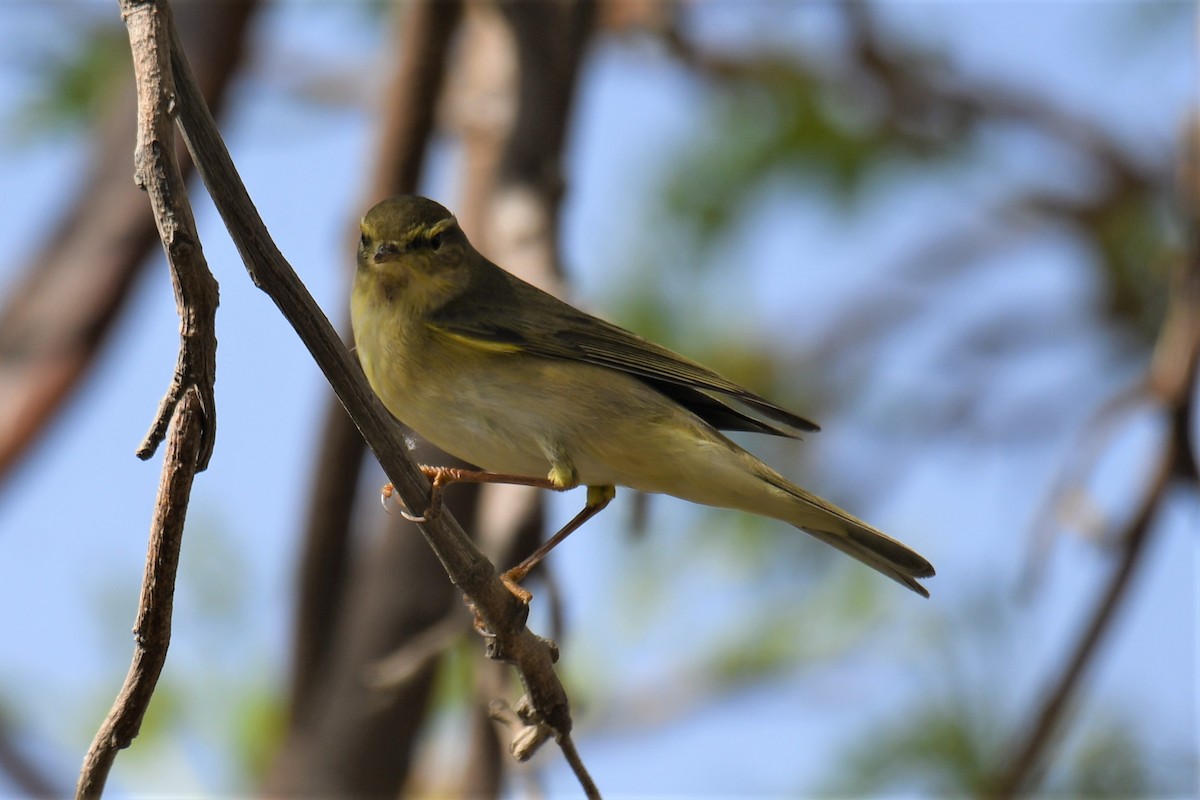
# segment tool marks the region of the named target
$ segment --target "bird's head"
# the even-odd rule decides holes
[[[356,290],[370,288],[382,291],[389,301],[417,310],[436,308],[463,291],[469,283],[471,265],[478,255],[467,240],[453,215],[437,202],[418,196],[398,196],[382,201],[370,209],[360,222],[361,234],[357,257]]]

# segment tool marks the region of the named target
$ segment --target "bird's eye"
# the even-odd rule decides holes
[[[377,262],[383,259],[389,259],[395,257],[401,252],[401,248],[394,242],[383,241],[377,246],[373,254],[374,260]]]
[[[429,238],[429,245],[432,250],[436,252],[441,248],[444,242],[444,234],[440,231]]]

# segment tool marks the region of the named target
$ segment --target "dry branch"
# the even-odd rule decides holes
[[[1172,486],[1179,485],[1194,493],[1200,493],[1200,476],[1191,433],[1196,411],[1196,389],[1200,375],[1200,233],[1193,229],[1188,250],[1175,275],[1167,313],[1159,333],[1154,354],[1144,378],[1121,398],[1138,398],[1142,403],[1122,402],[1122,408],[1144,404],[1163,410],[1169,427],[1163,446],[1152,465],[1153,477],[1124,528],[1102,537],[1118,544],[1121,552],[1116,566],[1063,666],[1027,725],[1022,726],[1010,758],[997,782],[996,796],[1003,799],[1022,796],[1036,789],[1065,719],[1079,694],[1088,672],[1126,597],[1158,514],[1167,501]],[[1085,470],[1077,466],[1069,474],[1071,479],[1081,480]],[[1182,172],[1185,183],[1195,165],[1185,162]],[[1196,206],[1186,207],[1189,198],[1185,197],[1185,214],[1196,218]],[[1093,426],[1103,423],[1109,429],[1113,424],[1102,416]],[[1064,484],[1066,492],[1080,488],[1069,481]],[[1101,453],[1098,447],[1092,450],[1097,459]]]
[[[301,558],[290,705],[294,724],[302,720],[324,680],[347,595],[348,559],[352,511],[365,451],[363,440],[336,397],[331,397],[323,418],[321,441],[315,456]],[[461,11],[459,2],[413,3],[397,16],[395,49],[398,56],[381,111],[381,129],[363,209],[386,196],[416,191],[444,75],[446,54]],[[343,339],[349,343],[348,318],[343,325]]]
[[[196,462],[202,443],[202,412],[198,392],[189,388],[179,403],[175,420],[167,441],[167,448],[152,528],[136,623],[134,627],[135,653],[124,684],[87,753],[76,790],[76,798],[100,798],[118,750],[128,747],[136,736],[164,665],[170,638],[174,587],[184,524]]]
[[[135,651],[127,679],[87,753],[76,790],[79,797],[100,797],[118,750],[128,746],[136,736],[155,689],[169,647],[174,588],[184,524],[195,473],[206,465],[215,441],[213,386],[215,371],[217,285],[205,263],[174,146],[174,130],[171,119],[174,100],[170,62],[169,9],[123,0],[121,8],[129,33],[138,93],[138,136],[135,154],[135,182],[148,193],[161,240],[165,246],[181,322],[181,341],[177,368],[143,449],[147,455],[170,432],[154,514],[134,632]]]
[[[172,30],[172,65],[176,84],[178,121],[196,166],[242,257],[253,282],[273,300],[305,344],[380,461],[406,508],[420,516],[428,509],[430,484],[409,458],[403,434],[367,384],[361,372],[327,320],[272,241],[244,187],[192,76],[176,33]],[[419,527],[455,586],[462,590],[488,636],[488,654],[493,658],[511,663],[517,668],[539,720],[552,728],[560,742],[568,738],[572,724],[567,696],[553,668],[557,653],[552,644],[534,635],[525,625],[528,608],[519,602],[497,577],[495,569],[449,515],[443,514]],[[167,5],[161,1],[147,4],[157,9]]]
[[[124,303],[157,240],[154,218],[141,192],[131,183],[125,153],[136,134],[135,91],[131,80],[129,90],[111,108],[97,130],[88,171],[74,202],[45,239],[45,244],[13,286],[0,310],[0,409],[0,480],[4,479],[56,417],[57,411],[80,385],[124,307]],[[182,3],[178,9],[184,34],[194,48],[201,87],[214,108],[221,104],[230,78],[240,57],[245,33],[257,1],[212,4],[205,1]],[[178,150],[185,175],[191,168],[181,144]]]

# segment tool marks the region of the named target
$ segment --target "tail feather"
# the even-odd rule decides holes
[[[936,574],[933,566],[923,557],[899,542],[867,526],[847,526],[845,531],[828,531],[801,525],[801,529],[820,540],[838,549],[924,597],[929,597],[929,591],[916,579],[932,577]]]
[[[902,543],[886,535],[829,502],[788,482],[773,472],[763,477],[795,498],[791,512],[782,518],[820,540],[838,549],[924,597],[929,597],[929,591],[919,583],[918,579],[933,577],[936,571],[929,561]]]

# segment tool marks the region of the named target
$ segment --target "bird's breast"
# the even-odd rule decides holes
[[[440,449],[487,470],[543,477],[551,469],[545,440],[553,435],[545,422],[552,401],[525,362],[534,359],[495,352],[483,352],[421,327],[393,326],[390,333],[381,325],[355,324],[358,355],[370,384],[393,415]]]

